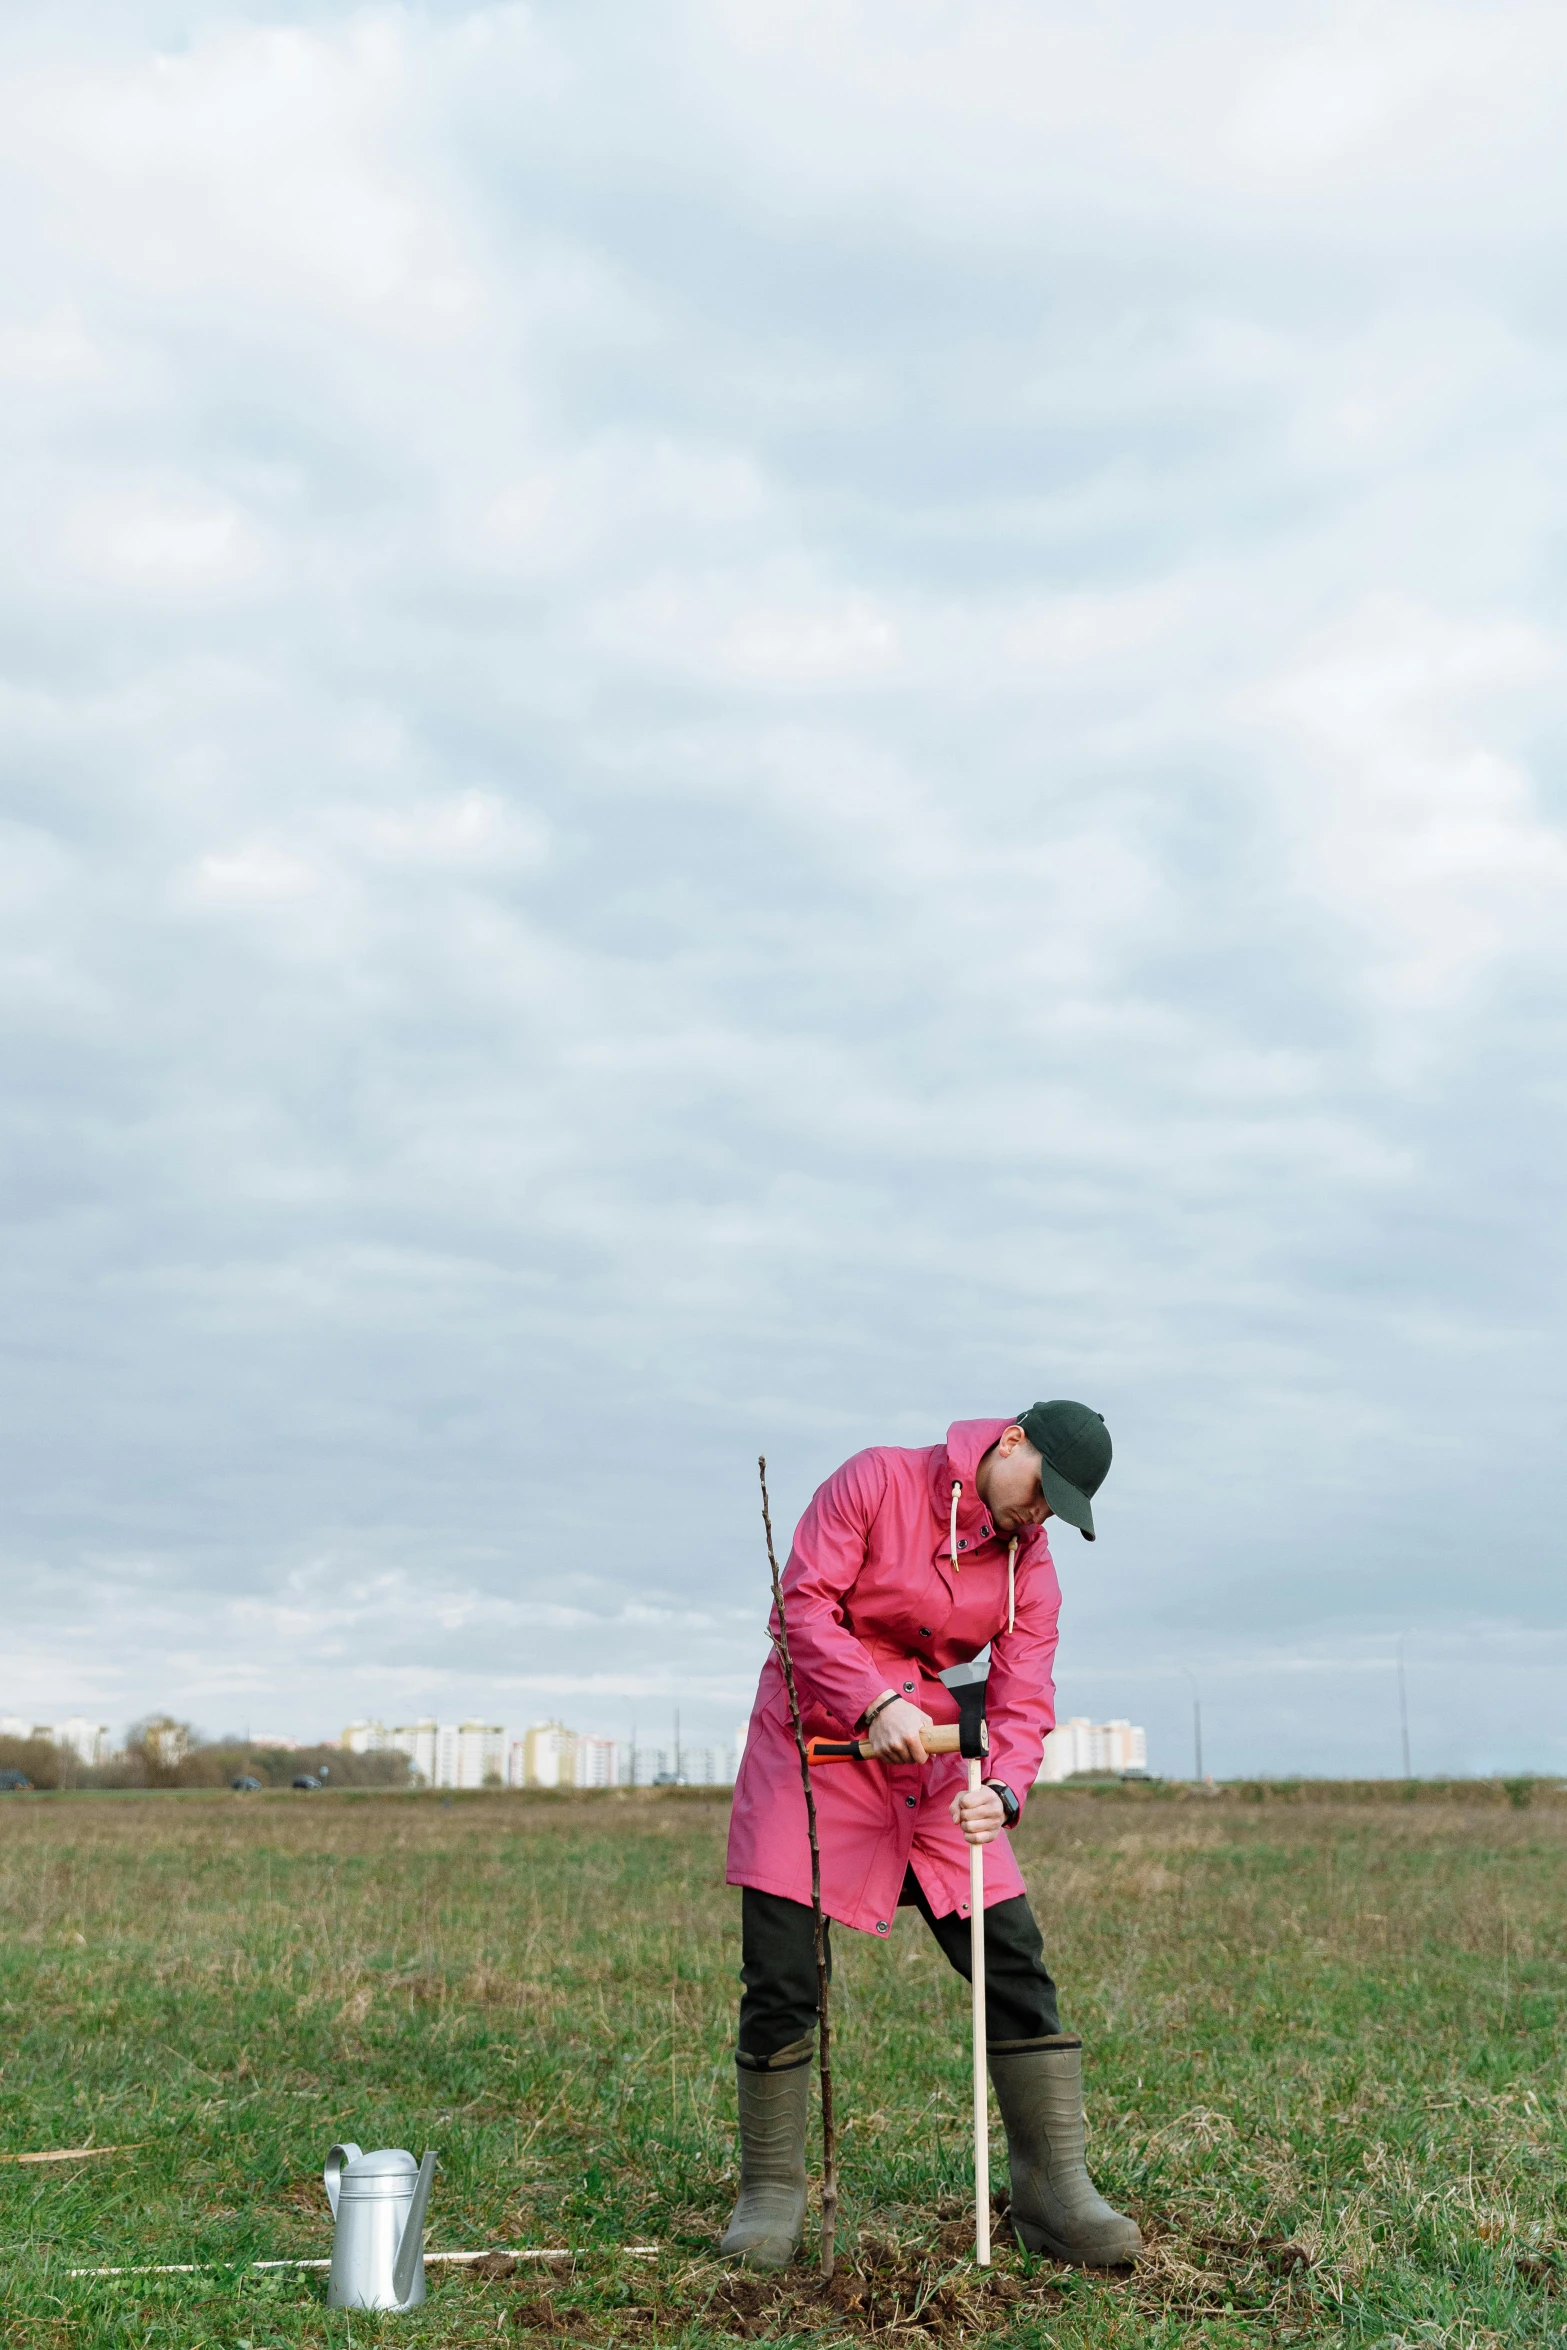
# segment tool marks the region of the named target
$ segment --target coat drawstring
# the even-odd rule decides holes
[[[951,1562],[955,1572],[961,1572],[958,1550],[957,1526],[959,1497],[962,1491],[961,1480],[954,1480],[951,1489],[949,1547]],[[1008,1607],[1007,1628],[1009,1635],[1015,1628],[1015,1563],[1020,1539],[1014,1536],[1010,1542],[1008,1556]]]

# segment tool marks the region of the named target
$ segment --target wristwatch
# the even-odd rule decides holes
[[[984,1783],[1001,1799],[1005,1816],[1005,1825],[1009,1829],[1015,1826],[1020,1816],[1021,1804],[1010,1786],[998,1780],[989,1780]]]

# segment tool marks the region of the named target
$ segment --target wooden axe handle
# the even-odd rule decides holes
[[[868,1740],[840,1742],[817,1738],[807,1741],[807,1761],[812,1764],[872,1759],[872,1750]],[[922,1733],[922,1740],[928,1756],[960,1752],[960,1726],[956,1723],[934,1725]]]

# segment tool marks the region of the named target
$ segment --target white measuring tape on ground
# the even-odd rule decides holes
[[[264,2260],[238,2264],[215,2262],[124,2267],[72,2268],[65,2273],[72,2278],[95,2278],[206,2273],[235,2265],[247,2272],[292,2270],[327,2270],[332,2265],[329,2258],[306,2259]],[[524,2248],[494,2247],[479,2251],[427,2252],[423,2255],[425,2266],[437,2264],[470,2265],[490,2259],[504,2258],[519,2261],[560,2261],[585,2257],[588,2248]],[[621,2247],[628,2255],[638,2257],[657,2256],[658,2245],[633,2245]]]

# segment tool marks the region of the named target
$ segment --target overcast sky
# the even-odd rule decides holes
[[[350,1717],[481,1716],[717,1738],[748,1710],[766,1601],[754,1460],[765,1449],[784,1525],[847,1453],[1059,1395],[1103,1409],[1118,1448],[1094,1548],[1062,1534],[1061,1710],[1146,1721],[1155,1769],[1189,1771],[1194,1675],[1212,1771],[1397,1771],[1396,1643],[1405,1640],[1415,1769],[1567,1768],[1562,1567],[1567,389],[1567,16],[1556,6],[888,0],[260,7],[59,0],[0,31],[0,1105],[5,1141],[1,1709],[331,1735]]]

